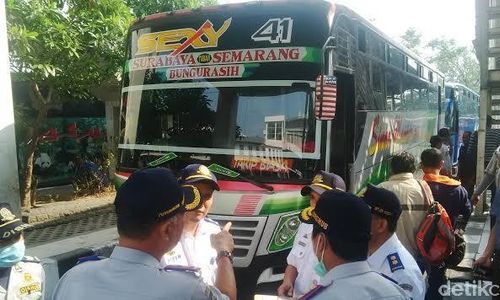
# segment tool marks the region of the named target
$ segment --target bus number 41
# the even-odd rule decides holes
[[[293,23],[293,19],[289,18],[285,18],[281,19],[270,19],[250,37],[255,41],[267,41],[272,44],[283,43],[290,43],[292,34]]]

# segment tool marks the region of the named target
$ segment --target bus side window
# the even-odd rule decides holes
[[[358,50],[365,53],[367,52],[366,33],[367,32],[363,29],[365,28],[358,27]]]
[[[387,106],[387,103],[385,99],[384,79],[384,73],[382,67],[376,62],[372,62],[372,77],[371,75],[372,82],[372,86],[373,96],[375,103],[374,109],[379,110],[390,110],[392,106]]]
[[[394,111],[402,111],[401,82],[401,78],[398,72],[392,69],[388,69],[385,74],[386,78],[385,82],[386,84],[386,101],[388,102],[392,101],[392,106]]]

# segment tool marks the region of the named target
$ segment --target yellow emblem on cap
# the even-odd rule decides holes
[[[301,212],[300,218],[305,221],[309,221],[311,218],[311,213],[314,208],[312,207],[308,207],[304,209]]]
[[[317,175],[313,178],[312,184],[322,183],[324,182],[323,180],[323,176],[319,174]]]
[[[190,188],[194,195],[194,198],[192,202],[186,205],[185,204],[185,209],[189,211],[196,209],[200,205],[201,201],[201,196],[199,191],[195,186],[189,185],[184,185],[181,187],[186,188]]]
[[[15,219],[16,218],[14,214],[8,209],[4,207],[0,209],[0,215],[1,221],[5,222],[7,221],[11,221]]]
[[[211,176],[211,172],[210,171],[206,166],[202,165],[198,168],[197,174],[198,173],[202,175]]]

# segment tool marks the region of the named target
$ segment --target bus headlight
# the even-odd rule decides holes
[[[301,223],[298,216],[298,213],[294,213],[292,214],[284,215],[279,218],[278,224],[268,247],[268,252],[275,252],[287,249],[292,247],[294,238]]]

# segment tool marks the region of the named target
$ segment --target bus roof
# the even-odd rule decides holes
[[[184,9],[158,13],[147,16],[141,18],[137,18],[132,24],[132,27],[136,27],[138,25],[142,23],[160,19],[169,16],[184,16],[198,13],[203,12],[207,13],[228,12],[234,9],[244,9],[250,7],[254,7],[259,6],[259,8],[278,6],[283,7],[283,4],[295,4],[303,6],[304,3],[303,0],[271,0],[269,1],[252,1],[233,3],[222,4],[202,7],[198,8],[190,9]],[[328,3],[333,10],[334,5],[331,1],[321,0],[309,4],[314,5],[321,3]]]
[[[479,94],[470,88],[460,83],[454,82],[446,82],[445,85],[447,87],[453,88],[457,88],[459,87],[471,92],[472,93],[478,96],[479,96]]]
[[[444,74],[438,70],[436,66],[428,62],[406,47],[400,43],[395,41],[395,40],[384,33],[370,22],[348,7],[340,4],[336,4],[336,9],[335,9],[337,16],[341,12],[356,18],[373,31],[380,35],[384,40],[388,41],[391,45],[405,53],[405,54],[418,61],[424,66],[430,69],[439,75],[444,78]]]

